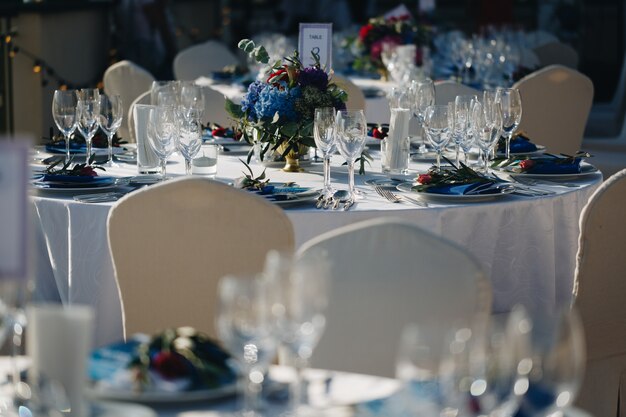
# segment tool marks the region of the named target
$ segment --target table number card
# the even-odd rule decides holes
[[[9,279],[26,279],[28,254],[28,205],[28,183],[29,173],[28,158],[30,141],[21,140],[11,140],[0,138],[0,280]]]
[[[332,23],[325,24],[317,23],[300,23],[299,30],[299,47],[298,49],[301,61],[305,68],[310,66],[315,63],[312,53],[312,51],[320,55],[320,63],[323,69],[329,72],[332,67]]]

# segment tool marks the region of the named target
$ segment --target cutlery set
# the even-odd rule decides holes
[[[354,203],[354,199],[350,198],[349,192],[346,190],[338,190],[330,196],[326,196],[322,194],[319,196],[316,202],[316,208],[321,209],[325,209],[340,210],[347,211],[352,207]]]

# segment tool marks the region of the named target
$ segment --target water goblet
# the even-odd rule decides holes
[[[176,137],[176,146],[184,158],[185,162],[185,169],[186,175],[191,175],[191,161],[198,153],[202,144],[202,127],[199,119],[194,111],[188,112],[184,110],[180,110],[177,120],[178,134]]]
[[[176,122],[176,111],[173,107],[167,106],[157,106],[150,109],[148,118],[147,133],[148,142],[160,160],[162,177],[161,180],[166,180],[166,166],[167,160],[175,150],[176,146],[176,137],[178,133]]]
[[[76,109],[77,127],[79,131],[85,139],[87,147],[86,154],[86,164],[91,165],[92,159],[92,140],[99,126],[98,121],[100,110],[100,95],[98,89],[82,89],[76,92],[78,100]]]
[[[423,130],[424,126],[425,111],[430,106],[435,104],[435,94],[433,81],[427,78],[421,81],[413,81],[409,90],[413,98],[413,102],[411,107],[413,115],[417,119],[420,129],[422,129],[422,144],[419,149],[419,153],[426,153],[427,150],[426,145],[426,137]]]
[[[246,277],[226,276],[219,281],[218,288],[218,304],[216,324],[218,335],[223,344],[238,361],[242,369],[240,381],[243,385],[244,397],[244,403],[241,415],[247,417],[259,416],[259,396],[267,368],[275,353],[276,347],[276,340],[271,313],[270,292],[270,287],[268,283],[256,276]]]
[[[337,112],[336,119],[336,126],[337,142],[340,154],[343,156],[348,164],[349,186],[350,200],[353,201],[359,197],[355,189],[354,168],[354,164],[356,160],[361,154],[364,147],[367,130],[367,125],[363,110],[342,110]]]
[[[66,155],[65,162],[69,162],[70,158],[70,137],[76,128],[76,114],[77,98],[75,90],[56,90],[53,97],[52,108],[53,118],[56,125],[63,135],[65,140]]]
[[[108,148],[108,157],[105,166],[109,167],[118,166],[113,161],[113,137],[121,125],[123,117],[123,108],[120,96],[116,95],[112,96],[100,95],[100,100],[99,104],[100,110],[98,121],[99,126],[107,136]]]
[[[331,196],[333,192],[331,185],[330,172],[330,165],[332,154],[336,151],[335,118],[335,110],[330,106],[325,108],[316,108],[314,115],[314,138],[317,148],[321,151],[324,163],[324,184],[322,194],[327,198]]]
[[[503,123],[502,124],[503,133],[506,140],[506,158],[510,159],[510,142],[513,135],[520,123],[522,115],[522,104],[519,90],[512,88],[499,88],[496,92],[496,101],[500,103],[501,107]]]
[[[449,140],[449,134],[448,105],[434,105],[427,108],[425,114],[424,125],[427,138],[435,150],[437,155],[436,164],[437,170],[440,170],[441,166],[441,156],[443,149]]]

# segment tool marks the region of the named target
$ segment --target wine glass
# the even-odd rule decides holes
[[[465,163],[467,163],[467,153],[470,149],[474,139],[470,125],[470,119],[472,103],[478,100],[476,95],[460,95],[455,97],[455,130],[454,134],[455,144],[457,145],[456,152],[456,164],[459,165],[460,150],[463,150]]]
[[[256,276],[246,277],[226,276],[219,281],[218,288],[217,331],[221,341],[228,350],[238,361],[242,369],[241,381],[244,389],[244,403],[241,415],[248,417],[258,416],[259,395],[262,388],[262,384],[267,368],[275,353],[276,347],[270,300],[270,287],[268,283]]]
[[[78,100],[77,105],[77,127],[79,131],[85,139],[87,147],[86,154],[86,164],[91,165],[92,157],[92,140],[98,128],[98,121],[100,110],[100,95],[98,89],[82,89],[76,92]]]
[[[173,107],[167,106],[157,106],[149,110],[147,133],[148,142],[160,160],[161,168],[162,180],[166,180],[166,166],[167,160],[175,150],[176,146],[177,127],[176,118],[176,111]]]
[[[327,198],[331,196],[333,192],[331,185],[330,170],[330,165],[332,154],[336,151],[335,128],[335,109],[331,107],[316,108],[314,115],[314,138],[317,148],[321,151],[324,163],[324,184],[322,194]]]
[[[305,258],[293,259],[291,254],[271,251],[267,254],[265,269],[265,276],[271,286],[271,308],[278,337],[287,350],[291,361],[296,371],[296,377],[292,386],[291,406],[292,414],[297,415],[302,405],[302,371],[307,367],[309,359],[325,328],[326,321],[324,314],[327,305],[328,283],[329,276],[327,259],[320,253],[310,254]]]
[[[479,102],[475,102],[472,107],[470,120],[471,124],[471,129],[473,130],[477,145],[481,151],[481,155],[483,159],[483,169],[486,174],[488,171],[488,167],[489,153],[491,145],[491,126],[489,125],[483,105]]]
[[[526,415],[563,415],[562,410],[573,403],[580,387],[583,378],[586,357],[584,331],[581,320],[576,309],[567,307],[560,311],[550,312],[533,320],[532,335],[532,369],[529,376],[529,385],[528,390],[521,403],[521,410]]]
[[[201,120],[205,109],[205,102],[202,87],[196,85],[191,83],[183,83],[180,92],[180,107],[184,113],[191,113],[199,120]]]
[[[496,91],[496,99],[501,105],[503,123],[502,126],[503,131],[506,141],[506,158],[510,159],[510,142],[513,135],[520,123],[522,115],[522,105],[519,90],[512,88],[498,88]]]
[[[53,118],[56,125],[63,135],[65,140],[66,154],[65,163],[69,162],[70,158],[70,137],[76,128],[76,114],[77,98],[75,90],[56,90],[53,97],[52,108]]]
[[[177,97],[180,89],[180,81],[153,81],[151,87],[150,94],[151,100],[150,104],[155,105],[160,105],[159,101],[158,96],[160,92],[164,92],[165,94],[169,94]]]
[[[483,94],[483,109],[487,123],[490,127],[490,143],[487,158],[488,158],[494,153],[502,133],[502,126],[503,122],[502,115],[502,111],[500,103],[496,101],[496,94],[495,90],[486,90]]]
[[[361,154],[364,147],[367,129],[366,119],[362,110],[342,110],[337,112],[336,119],[336,126],[337,142],[340,154],[343,156],[348,164],[349,186],[350,200],[353,201],[358,198],[355,188],[354,169],[354,164],[356,160]]]
[[[184,158],[185,162],[185,169],[186,175],[191,175],[191,161],[198,153],[202,144],[202,127],[196,112],[181,110],[177,119],[178,135],[176,135],[176,146]]]
[[[421,81],[412,81],[411,86],[409,90],[412,95],[413,99],[412,113],[417,119],[420,129],[424,127],[425,112],[428,107],[435,104],[435,93],[433,81],[427,78]],[[419,153],[427,153],[426,144],[426,137],[422,131],[422,144],[419,149]]]
[[[425,112],[424,125],[427,138],[435,150],[437,155],[436,166],[439,171],[441,167],[441,155],[444,147],[449,140],[449,134],[448,105],[434,105],[428,107]]]
[[[121,97],[118,95],[110,96],[104,95],[100,95],[100,112],[98,122],[100,127],[106,135],[108,139],[108,159],[105,166],[109,167],[118,166],[113,161],[113,137],[121,125],[123,117],[123,109]]]

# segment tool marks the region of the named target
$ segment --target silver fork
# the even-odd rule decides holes
[[[397,195],[386,189],[378,185],[374,186],[374,188],[377,193],[384,198],[393,203],[399,203],[403,201],[412,203],[424,207],[428,207],[427,203],[405,196],[401,195]]]

